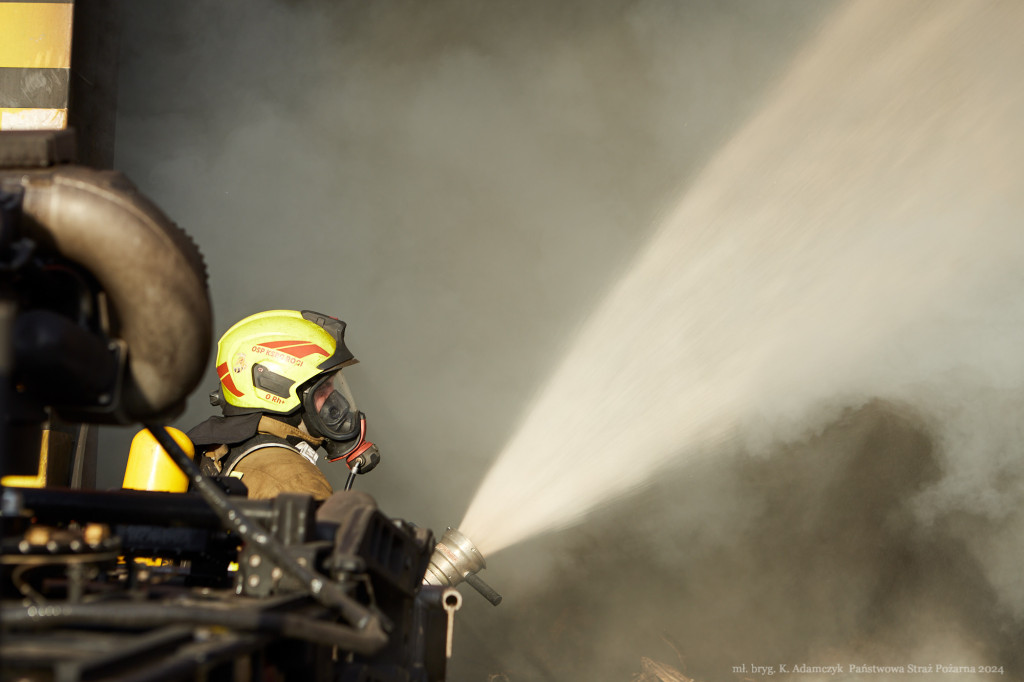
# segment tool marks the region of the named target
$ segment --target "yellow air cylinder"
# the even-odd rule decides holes
[[[131,444],[122,488],[140,490],[172,492],[186,492],[188,485],[188,478],[177,466],[166,451],[158,444],[152,434],[145,428],[136,434]],[[167,430],[182,449],[190,456],[194,456],[194,446],[184,432],[168,426]]]

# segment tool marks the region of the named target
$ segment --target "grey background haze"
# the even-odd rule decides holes
[[[246,3],[124,1],[116,164],[195,238],[208,261],[217,335],[242,316],[270,308],[312,308],[347,320],[348,342],[361,363],[347,373],[384,459],[380,468],[357,482],[389,513],[441,531],[460,519],[477,484],[578,327],[710,157],[752,113],[808,37],[839,3],[802,1],[459,2],[351,2],[254,0]],[[531,541],[493,557],[485,576],[507,599],[497,610],[469,593],[457,627],[451,680],[628,680],[649,656],[704,680],[744,679],[731,670],[742,663],[1004,664],[1020,676],[1024,591],[1018,573],[1021,483],[1020,449],[1021,389],[974,390],[964,406],[1007,453],[1000,489],[972,506],[928,510],[928,490],[939,484],[946,464],[930,424],[905,406],[877,401],[852,406],[836,422],[796,444],[752,458],[741,443],[683,471],[670,472],[572,530]],[[118,486],[131,429],[109,429],[102,436],[107,465],[100,484]],[[217,381],[211,371],[177,424],[185,429],[212,413],[205,396]],[[345,472],[326,467],[336,487]]]
[[[320,309],[348,321],[347,341],[361,362],[348,373],[386,467],[359,482],[395,514],[435,526],[453,523],[541,381],[565,350],[569,334],[626,267],[656,221],[735,125],[740,124],[827,5],[814,3],[529,3],[485,9],[476,3],[349,3],[258,1],[243,4],[124,2],[116,164],[196,239],[209,264],[217,335],[246,314],[279,307]],[[208,378],[192,399],[180,425],[194,424],[212,412],[204,396],[216,385],[211,356]]]

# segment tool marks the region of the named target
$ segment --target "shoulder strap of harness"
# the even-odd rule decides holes
[[[231,448],[222,461],[220,475],[225,476],[230,475],[240,461],[257,450],[270,447],[283,448],[297,453],[302,454],[298,449],[290,444],[283,438],[270,434],[261,433],[246,441]]]

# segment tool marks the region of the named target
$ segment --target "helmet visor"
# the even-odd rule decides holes
[[[333,440],[349,440],[358,436],[360,432],[360,421],[354,398],[340,369],[323,377],[304,392],[303,402],[309,422],[308,426],[323,436]]]

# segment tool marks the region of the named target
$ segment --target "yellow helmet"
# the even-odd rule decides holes
[[[313,378],[358,362],[344,344],[345,322],[329,316],[311,311],[273,310],[246,317],[231,327],[219,340],[216,364],[221,387],[211,396],[211,404],[221,405],[225,414],[240,414],[258,411],[287,414],[300,407],[303,400],[298,390]]]

